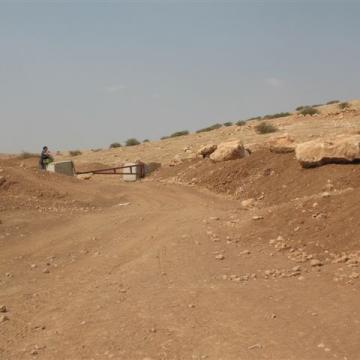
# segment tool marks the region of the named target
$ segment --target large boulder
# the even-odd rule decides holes
[[[271,152],[278,153],[288,153],[295,152],[296,142],[295,144],[295,139],[288,134],[286,132],[285,134],[275,137],[270,138],[268,142],[269,147]]]
[[[227,142],[219,144],[216,150],[210,155],[210,159],[216,162],[231,160],[242,158],[249,156],[249,152],[245,149],[241,141],[237,140],[235,141]]]
[[[205,158],[206,157],[210,156],[217,148],[217,145],[215,144],[208,144],[203,146],[198,150],[197,154]]]
[[[304,168],[319,166],[330,163],[348,163],[360,160],[360,135],[343,135],[330,139],[318,139],[299,144],[296,147],[296,158]]]

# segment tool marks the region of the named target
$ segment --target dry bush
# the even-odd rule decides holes
[[[216,124],[215,124],[211,126],[201,129],[196,131],[196,133],[206,132],[221,128],[222,126],[222,125],[218,123]]]
[[[109,148],[111,149],[114,148],[118,148],[122,146],[121,143],[117,142],[113,142],[115,143],[110,144]]]
[[[315,114],[318,114],[319,112],[319,110],[312,107],[304,107],[306,108],[302,109],[299,113],[305,116],[306,115],[311,115],[311,116]]]
[[[140,144],[140,142],[135,138],[131,138],[126,141],[126,146],[135,146]]]
[[[347,102],[343,102],[338,105],[340,109],[343,109],[351,107],[349,106],[351,105]]]
[[[24,151],[22,151],[22,153],[17,157],[20,159],[26,159],[38,157],[40,156],[37,154]]]
[[[272,133],[278,131],[278,128],[275,126],[266,122],[263,122],[255,126],[255,129],[257,133],[261,134],[265,134]]]
[[[189,131],[188,130],[185,130],[181,131],[175,132],[168,137],[172,138],[182,136],[190,134],[189,133]]]
[[[242,126],[246,125],[246,121],[242,120],[240,120],[236,122],[237,127],[238,126]]]
[[[82,154],[83,153],[79,150],[70,150],[69,152],[70,156],[78,156]]]
[[[264,116],[263,119],[273,119],[277,118],[286,117],[291,115],[291,113],[287,112],[280,112],[282,113],[278,113],[267,115]]]

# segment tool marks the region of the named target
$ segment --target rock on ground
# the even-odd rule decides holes
[[[210,159],[216,162],[226,161],[231,160],[242,158],[249,156],[249,152],[245,149],[241,141],[237,140],[236,141],[226,142],[219,144],[216,150],[210,155]]]
[[[288,153],[295,152],[296,142],[295,144],[295,139],[288,134],[286,132],[285,134],[275,137],[270,138],[268,142],[269,147],[271,152],[278,153]]]
[[[330,139],[319,139],[306,142],[296,146],[296,158],[304,168],[319,166],[330,163],[348,163],[360,160],[360,135],[343,135]]]
[[[217,148],[217,145],[215,144],[208,144],[203,146],[198,150],[197,154],[203,157],[207,157],[211,155]]]

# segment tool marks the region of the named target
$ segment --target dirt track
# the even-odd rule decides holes
[[[276,231],[266,217],[273,217],[274,207],[260,209],[265,219],[253,220],[256,210],[244,210],[236,200],[229,200],[201,189],[149,181],[127,185],[106,177],[93,179],[89,182],[70,181],[61,185],[55,205],[28,209],[17,206],[3,211],[0,232],[0,304],[6,304],[8,321],[0,323],[0,359],[141,359],[278,359],[308,360],[313,359],[360,359],[359,281],[348,277],[340,282],[337,274],[357,270],[342,263],[324,262],[324,266],[311,266],[309,262],[296,263],[288,258],[292,250],[287,248],[277,252],[269,242]],[[81,197],[73,204],[71,190],[76,187]],[[55,210],[63,200],[63,211]],[[17,201],[15,192],[11,201]]]

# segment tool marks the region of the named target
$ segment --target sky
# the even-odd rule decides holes
[[[177,131],[186,130],[193,131],[217,123],[246,119],[250,117],[292,110],[299,105],[316,104],[336,99],[345,100],[360,98],[360,1],[232,1],[196,1],[90,2],[80,1],[34,2],[0,1],[0,152],[40,151],[43,145],[47,145],[53,150],[64,150],[108,147],[112,142],[123,142],[129,138],[156,140]]]

